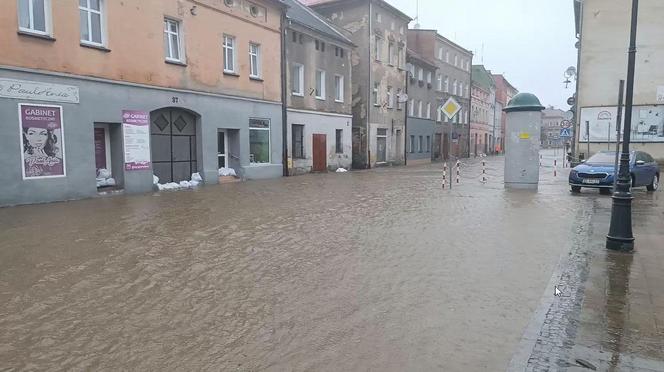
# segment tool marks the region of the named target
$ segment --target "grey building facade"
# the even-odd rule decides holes
[[[141,193],[153,190],[153,174],[159,174],[162,183],[189,180],[192,173],[199,172],[207,184],[218,183],[219,153],[219,132],[225,135],[226,166],[235,169],[238,174],[247,179],[258,179],[282,176],[281,153],[281,103],[163,88],[48,72],[41,72],[0,66],[1,77],[21,82],[75,87],[78,92],[79,102],[64,102],[0,97],[0,111],[4,123],[19,123],[19,104],[60,106],[62,113],[62,135],[58,140],[63,155],[64,173],[62,177],[27,179],[21,175],[22,153],[18,134],[19,124],[0,126],[0,170],[0,206],[78,199],[97,196],[95,144],[95,128],[108,128],[108,163],[117,187],[127,193]],[[125,170],[125,166],[122,120],[123,109],[150,112],[151,150],[152,165],[146,170]],[[252,122],[269,141],[268,163],[260,163],[251,155],[250,144],[254,136]],[[162,133],[178,132],[178,135],[156,136],[157,132]]]
[[[407,41],[407,28],[411,18],[382,0],[309,0],[305,2],[318,12],[326,16],[328,20],[349,33],[352,41],[356,46],[352,58],[352,92],[353,167],[358,169],[376,166],[404,163],[405,135],[405,116],[404,105],[397,105],[398,98],[405,93],[405,64]]]
[[[551,107],[549,107],[542,111],[541,143],[542,148],[563,148],[566,143],[571,143],[572,138],[561,138],[560,134],[562,127],[562,123],[565,118],[565,111]],[[569,131],[573,131],[571,127]]]
[[[406,147],[407,165],[430,163],[432,159],[432,144],[436,119],[441,116],[434,87],[434,77],[437,71],[435,63],[426,59],[408,48],[407,61],[408,74],[407,87],[408,100],[407,104]]]
[[[448,99],[452,98],[460,104],[462,110],[451,120],[445,115],[436,116],[436,123],[434,127],[434,136],[432,148],[432,160],[439,160],[448,159],[452,157],[469,157],[470,103],[471,70],[473,53],[439,34],[436,30],[418,29],[409,29],[408,34],[408,44],[410,48],[420,55],[434,62],[438,70],[433,79],[433,90],[436,97],[437,111]]]
[[[297,0],[284,0],[288,7],[285,51],[287,68],[287,130],[289,174],[300,174],[315,171],[334,171],[339,168],[350,168],[352,161],[352,138],[351,134],[352,112],[351,108],[352,96],[351,92],[352,76],[351,58],[353,43],[340,29],[325,21],[323,17]]]

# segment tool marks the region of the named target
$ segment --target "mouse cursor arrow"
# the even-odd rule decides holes
[[[562,295],[562,291],[557,287],[559,286],[554,286],[554,296],[559,297]]]

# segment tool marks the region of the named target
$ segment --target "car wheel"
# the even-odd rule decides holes
[[[600,194],[605,195],[610,195],[612,190],[608,188],[602,188],[598,191],[600,191]]]
[[[577,186],[571,186],[571,192],[574,193],[580,193],[581,191],[581,187]]]
[[[659,185],[659,177],[660,176],[657,175],[653,176],[653,179],[650,185],[647,186],[647,190],[650,191],[655,191],[658,189]]]

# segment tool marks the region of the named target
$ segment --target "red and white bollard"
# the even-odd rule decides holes
[[[554,159],[553,176],[556,177],[557,177],[557,161],[558,160]]]
[[[542,161],[543,157],[541,153],[540,155],[540,159],[539,166],[542,167]]]
[[[447,164],[446,162],[444,163],[443,172],[442,189],[445,189],[446,181],[447,169]]]
[[[485,183],[487,182],[486,171],[486,161],[484,160],[482,160],[482,182]]]
[[[456,183],[459,184],[460,182],[460,161],[457,161],[456,166]]]

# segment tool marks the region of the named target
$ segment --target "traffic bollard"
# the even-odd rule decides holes
[[[557,161],[558,160],[554,159],[554,163],[553,166],[554,164],[553,176],[556,177],[557,177]]]
[[[447,168],[447,164],[446,162],[444,163],[443,172],[442,189],[445,189],[446,180]]]
[[[482,182],[485,183],[487,182],[486,171],[486,162],[484,159],[482,162]]]
[[[459,184],[460,182],[460,161],[457,161],[456,166],[456,183]]]

